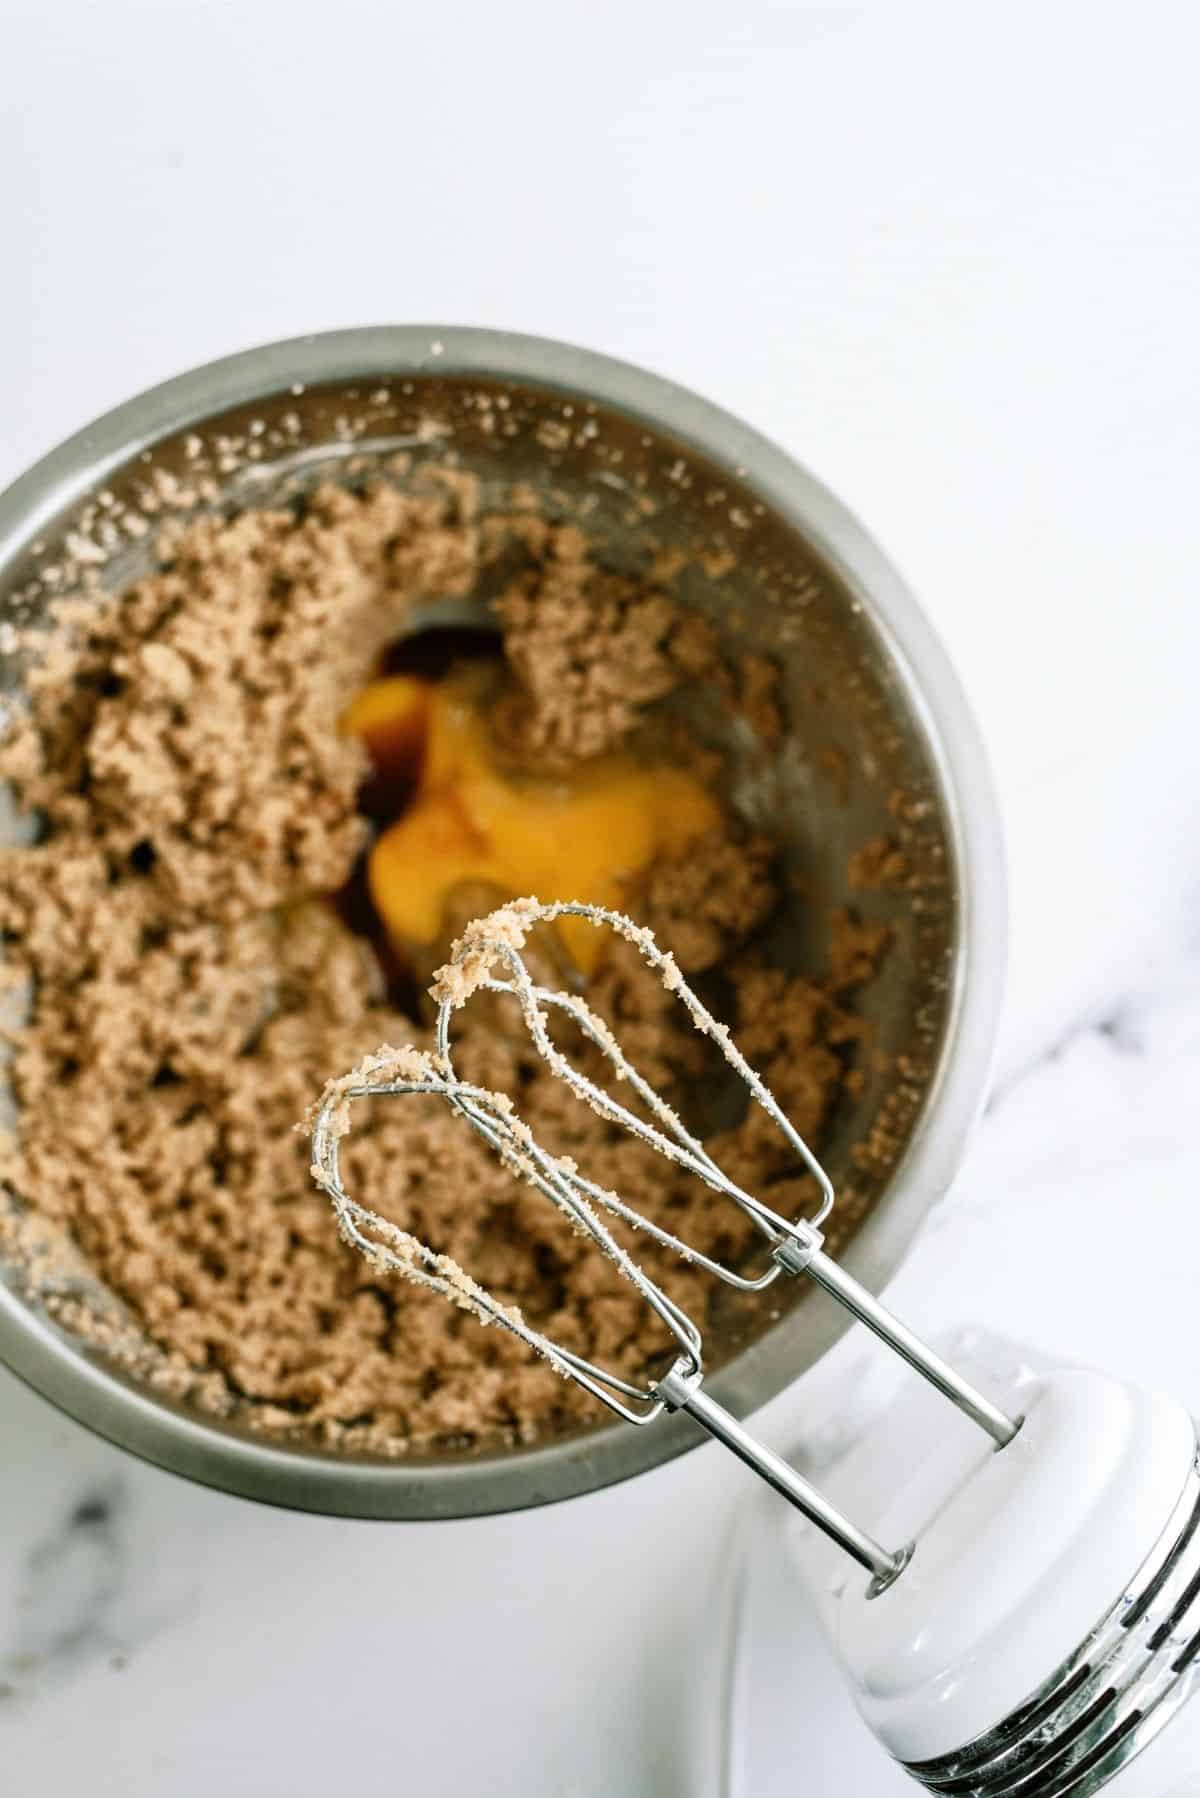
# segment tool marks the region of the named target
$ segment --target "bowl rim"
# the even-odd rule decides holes
[[[945,1038],[922,1115],[885,1194],[856,1233],[842,1258],[851,1273],[874,1291],[884,1286],[956,1170],[985,1093],[998,1024],[1006,964],[1006,879],[1000,813],[984,746],[963,689],[942,645],[899,573],[854,516],[790,454],[732,414],[678,384],[627,362],[552,339],[485,328],[419,324],[338,330],[276,341],[209,362],[140,393],[68,437],[0,494],[0,571],[29,547],[46,526],[144,450],[217,414],[276,395],[296,383],[475,375],[590,399],[654,430],[666,431],[757,489],[764,502],[801,530],[863,607],[893,662],[941,789],[955,882],[957,924]],[[544,1504],[606,1487],[666,1462],[702,1440],[685,1418],[665,1418],[650,1431],[614,1426],[531,1450],[442,1461],[357,1462],[312,1449],[255,1440],[165,1403],[67,1341],[0,1280],[0,1362],[72,1418],[148,1462],[214,1488],[293,1509],[347,1517],[420,1520],[490,1515]],[[819,1358],[849,1325],[848,1316],[816,1294],[708,1381],[714,1396],[740,1418],[774,1397]]]

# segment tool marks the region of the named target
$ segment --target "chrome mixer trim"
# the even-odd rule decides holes
[[[1200,1447],[1177,1505],[1154,1548],[1125,1591],[1086,1639],[1019,1708],[982,1736],[945,1756],[901,1765],[928,1791],[954,1798],[1089,1798],[1140,1753],[1200,1685]]]

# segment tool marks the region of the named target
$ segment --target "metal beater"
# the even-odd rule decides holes
[[[393,1270],[510,1331],[630,1424],[646,1427],[666,1412],[685,1411],[870,1572],[872,1594],[884,1591],[911,1559],[912,1543],[887,1549],[847,1517],[789,1465],[745,1430],[703,1387],[702,1337],[696,1325],[617,1242],[598,1212],[616,1216],[743,1293],[762,1291],[784,1272],[813,1279],[1003,1449],[1021,1427],[931,1350],[824,1252],[821,1227],[835,1200],[830,1178],[722,1025],[708,1011],[650,931],[620,913],[578,903],[541,904],[531,899],[514,902],[469,926],[431,989],[438,1002],[434,1053],[384,1050],[327,1088],[312,1123],[313,1175],[332,1200],[342,1235],[375,1264]],[[461,1269],[350,1196],[341,1182],[338,1141],[348,1128],[350,1103],[364,1098],[419,1093],[440,1097],[486,1141],[509,1167],[558,1205],[576,1228],[590,1236],[648,1303],[680,1351],[668,1372],[639,1386],[554,1343],[478,1285]],[[584,918],[627,939],[685,1007],[696,1029],[716,1045],[815,1180],[821,1197],[814,1218],[787,1220],[730,1179],[662,1097],[631,1064],[608,1027],[580,997],[535,984],[520,951],[531,928],[565,916]],[[453,1069],[451,1015],[479,990],[514,997],[537,1053],[588,1105],[734,1201],[753,1222],[766,1243],[767,1263],[758,1273],[733,1268],[699,1252],[536,1143],[507,1097],[463,1082]],[[655,1120],[649,1123],[588,1078],[550,1039],[548,1011],[567,1015],[599,1050]]]

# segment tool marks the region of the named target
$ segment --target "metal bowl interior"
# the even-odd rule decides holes
[[[640,370],[562,345],[492,332],[404,327],[331,334],[265,347],[201,369],[134,399],[55,451],[0,498],[0,618],[37,624],[54,593],[52,570],[100,536],[105,583],[122,583],[149,565],[155,537],[112,531],[100,492],[144,519],[146,492],[170,516],[192,504],[236,507],[266,503],[320,478],[362,481],[400,450],[477,474],[487,495],[528,481],[552,510],[581,520],[611,566],[640,567],[662,550],[684,552],[679,594],[712,617],[731,653],[761,651],[782,667],[789,728],[782,749],[769,754],[744,730],[723,733],[735,803],[780,840],[799,895],[774,930],[778,956],[794,968],[819,968],[828,912],[845,904],[892,927],[892,948],[859,1002],[870,1045],[861,1092],[841,1104],[820,1150],[843,1200],[833,1236],[851,1270],[871,1287],[884,1282],[953,1172],[986,1080],[1003,970],[1003,876],[995,805],[982,752],[952,671],[893,568],[839,504],[788,457],[728,414]],[[372,1462],[287,1444],[165,1401],[56,1326],[19,1267],[0,1267],[0,1358],[77,1419],[158,1465],[250,1497],[340,1515],[422,1518],[485,1514],[573,1496],[645,1470],[692,1445],[694,1433],[682,1419],[639,1430],[608,1424],[541,1446]],[[710,1343],[714,1394],[740,1415],[767,1400],[820,1356],[845,1325],[840,1312],[796,1283],[775,1286],[754,1320],[740,1312]],[[900,831],[913,880],[901,890],[850,891],[849,856],[870,838]],[[194,496],[197,440],[218,469],[218,492]],[[889,1146],[864,1169],[853,1151],[882,1123]],[[11,654],[3,679],[19,695],[21,661]],[[717,731],[716,719],[696,715],[697,729]]]

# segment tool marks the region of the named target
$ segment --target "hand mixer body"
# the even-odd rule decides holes
[[[1094,1372],[1071,1369],[1021,1377],[1004,1398],[1026,1415],[1020,1435],[1001,1453],[981,1451],[976,1437],[931,1418],[926,1395],[914,1390],[883,1412],[835,1466],[822,1469],[822,1486],[888,1536],[907,1533],[916,1545],[906,1574],[873,1599],[816,1532],[790,1521],[785,1540],[866,1721],[879,1740],[927,1789],[985,1798],[1084,1798],[1132,1763],[1200,1682],[1200,1482],[1195,1425],[1182,1406]],[[892,1475],[887,1502],[880,1504],[881,1467]]]

